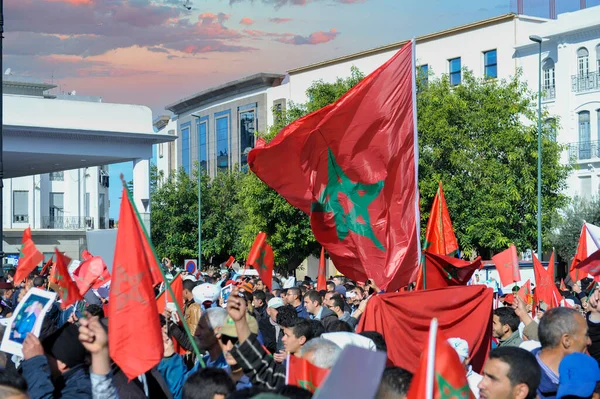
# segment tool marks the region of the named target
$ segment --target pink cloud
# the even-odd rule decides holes
[[[278,40],[283,43],[297,45],[314,45],[319,44],[326,43],[333,40],[340,34],[336,29],[332,29],[327,32],[321,31],[315,32],[307,36],[303,36],[297,35],[290,38],[282,38]]]
[[[278,24],[290,22],[293,20],[290,18],[279,18],[275,17],[277,18],[270,18],[269,21],[274,23]]]
[[[255,22],[251,18],[245,17],[241,19],[240,24],[248,26],[252,25]]]
[[[87,5],[92,3],[92,0],[44,0],[47,2],[51,2],[58,3],[56,2],[67,3],[73,5]]]
[[[182,51],[188,54],[199,54],[211,52],[231,52],[254,51],[258,49],[250,47],[238,46],[228,45],[217,42],[213,44],[199,45],[195,45],[191,44],[184,47]]]

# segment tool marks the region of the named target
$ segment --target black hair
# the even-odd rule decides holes
[[[266,303],[266,294],[264,291],[260,290],[253,292],[253,297],[254,299],[258,299],[263,301],[263,303]]]
[[[301,285],[299,288],[302,294],[302,296],[308,291],[308,287],[304,285]]]
[[[306,297],[312,302],[318,302],[319,306],[322,305],[322,298],[320,294],[316,291],[315,290],[311,290],[306,293],[305,296]]]
[[[183,399],[212,399],[217,394],[226,396],[235,390],[235,384],[225,370],[218,368],[203,368],[189,376],[183,387]]]
[[[509,307],[501,307],[494,310],[494,315],[498,316],[500,321],[501,325],[507,324],[511,330],[513,332],[517,331],[520,323],[520,318],[516,315],[515,310]]]
[[[215,285],[217,280],[213,277],[208,276],[207,278],[206,276],[205,282],[211,284]]]
[[[318,291],[318,292],[322,299],[323,300],[327,292],[327,290],[322,290]]]
[[[98,319],[103,319],[105,315],[104,314],[103,307],[99,305],[95,304],[91,304],[87,306],[86,311],[90,313],[93,316],[97,316],[100,318]]]
[[[287,290],[287,293],[292,292],[292,294],[297,296],[300,301],[302,301],[302,294],[300,288],[296,287],[292,287]]]
[[[332,290],[331,290],[332,292],[335,288],[335,283],[332,281],[327,281],[326,285],[328,292],[329,290],[329,286],[333,286]]]
[[[382,334],[378,332],[374,331],[364,331],[358,334],[361,335],[372,340],[374,342],[377,351],[387,352],[387,345],[385,340]]]
[[[299,318],[295,308],[290,305],[285,305],[277,309],[277,313],[276,322],[282,327],[292,327],[295,323],[298,318]]]
[[[388,367],[383,372],[378,390],[374,399],[382,399],[392,397],[396,397],[398,398],[406,396],[413,377],[412,373],[404,369],[397,367]]]
[[[351,326],[346,322],[338,319],[339,320],[335,320],[329,324],[326,330],[328,333],[331,332],[353,332],[353,330]]]
[[[316,320],[309,320],[313,329],[313,338],[316,338],[321,336],[325,331],[326,333],[325,328],[321,322],[322,321]]]
[[[302,399],[310,399],[314,396],[311,392],[303,388],[293,385],[284,385],[276,391],[277,394],[283,396],[287,398]]]
[[[188,279],[183,281],[183,289],[191,292],[195,287],[197,284],[198,283]]]
[[[529,391],[526,399],[533,399],[537,396],[536,392],[541,380],[541,369],[534,355],[523,349],[516,347],[507,347],[503,346],[490,351],[488,360],[497,359],[509,365],[510,369],[507,376],[511,383],[512,387],[523,383],[527,385]]]
[[[331,298],[332,307],[338,307],[343,311],[345,307],[345,302],[341,295],[339,294],[334,294],[336,295],[332,295]]]
[[[313,328],[311,322],[305,319],[297,318],[296,322],[292,326],[288,327],[291,328],[295,337],[299,338],[303,336],[306,338],[306,342],[313,338]]]
[[[271,292],[271,293],[273,296],[274,297],[279,297],[281,292],[281,289],[273,289]]]
[[[563,307],[548,309],[540,320],[538,331],[539,340],[541,344],[542,348],[554,348],[559,345],[563,334],[574,334],[577,327],[576,319],[578,312],[573,309]]]
[[[9,369],[0,369],[0,393],[2,388],[3,387],[7,387],[12,388],[19,391],[24,394],[26,394],[28,389],[27,383],[25,379],[17,372]]]
[[[45,286],[44,285],[44,278],[40,277],[41,276],[36,276],[33,280],[33,286],[37,288]]]

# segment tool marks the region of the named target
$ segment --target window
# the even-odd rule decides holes
[[[106,229],[107,227],[106,222],[107,222],[105,214],[106,214],[105,195],[104,193],[99,193],[98,204],[99,226],[97,226],[101,229]]]
[[[450,84],[453,86],[457,85],[461,83],[461,59],[460,57],[458,58],[450,59],[449,62],[450,80]]]
[[[240,149],[240,165],[243,169],[247,162],[248,154],[255,144],[256,118],[256,108],[257,104],[251,104],[251,105],[239,108],[239,115]]]
[[[189,175],[191,167],[190,162],[190,122],[182,125],[182,165],[186,173]]]
[[[197,119],[198,148],[198,161],[201,169],[205,172],[208,170],[207,157],[207,144],[208,122],[208,116],[204,116],[204,117]]]
[[[483,53],[484,57],[484,77],[487,79],[493,79],[497,78],[497,50],[491,50]]]
[[[64,171],[59,171],[61,172],[53,172],[49,173],[49,180],[52,181],[64,181]]]
[[[554,61],[550,58],[546,58],[542,64],[543,74],[543,89],[547,90],[555,87],[555,66]]]
[[[417,67],[417,71],[416,77],[418,86],[420,84],[426,86],[428,82],[428,64],[424,64]]]
[[[589,69],[589,54],[587,49],[583,47],[577,50],[578,66],[578,74],[580,77],[584,77],[588,75]]]
[[[548,135],[551,140],[555,142],[556,142],[557,138],[556,125],[556,120],[553,118],[550,118],[546,119],[545,124],[548,130]]]
[[[159,143],[158,150],[158,154],[159,158],[163,158],[164,154],[163,156],[163,147],[165,144],[166,143],[161,143],[160,145]]]
[[[84,202],[84,215],[85,217],[89,217],[91,212],[90,211],[90,193],[85,193]]]
[[[599,73],[600,73],[600,44],[596,46],[596,72]]]
[[[50,228],[62,228],[64,224],[64,193],[50,193],[49,202],[49,210]]]
[[[592,196],[592,187],[591,180],[592,182],[591,176],[584,176],[580,177],[580,194],[583,199],[590,199]]]
[[[18,223],[28,223],[28,191],[13,191],[13,222]]]
[[[229,168],[229,122],[231,111],[225,111],[215,114],[215,120],[216,138],[217,142],[216,148],[217,168],[221,171],[227,171]]]
[[[579,159],[591,159],[591,142],[590,123],[590,113],[587,111],[583,111],[578,114],[579,145]]]

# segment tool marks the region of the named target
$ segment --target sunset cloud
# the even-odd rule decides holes
[[[293,20],[290,18],[279,18],[275,17],[277,18],[269,18],[269,21],[273,23],[279,24],[284,23],[290,22]]]
[[[92,3],[92,0],[45,0],[43,1],[58,3],[58,2],[71,4],[72,5],[88,5]]]
[[[250,18],[246,17],[241,19],[240,24],[243,25],[249,26],[253,24],[254,22],[255,21]]]
[[[297,45],[314,45],[319,44],[326,43],[333,40],[340,34],[336,29],[332,29],[328,32],[320,31],[313,33],[308,36],[303,36],[297,35],[290,38],[282,38],[278,40],[283,43]]]

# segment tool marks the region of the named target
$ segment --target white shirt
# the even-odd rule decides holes
[[[467,373],[467,379],[469,387],[476,399],[480,398],[479,397],[479,391],[478,384],[482,381],[483,377],[479,374],[473,371],[471,366],[469,366],[469,370]]]

